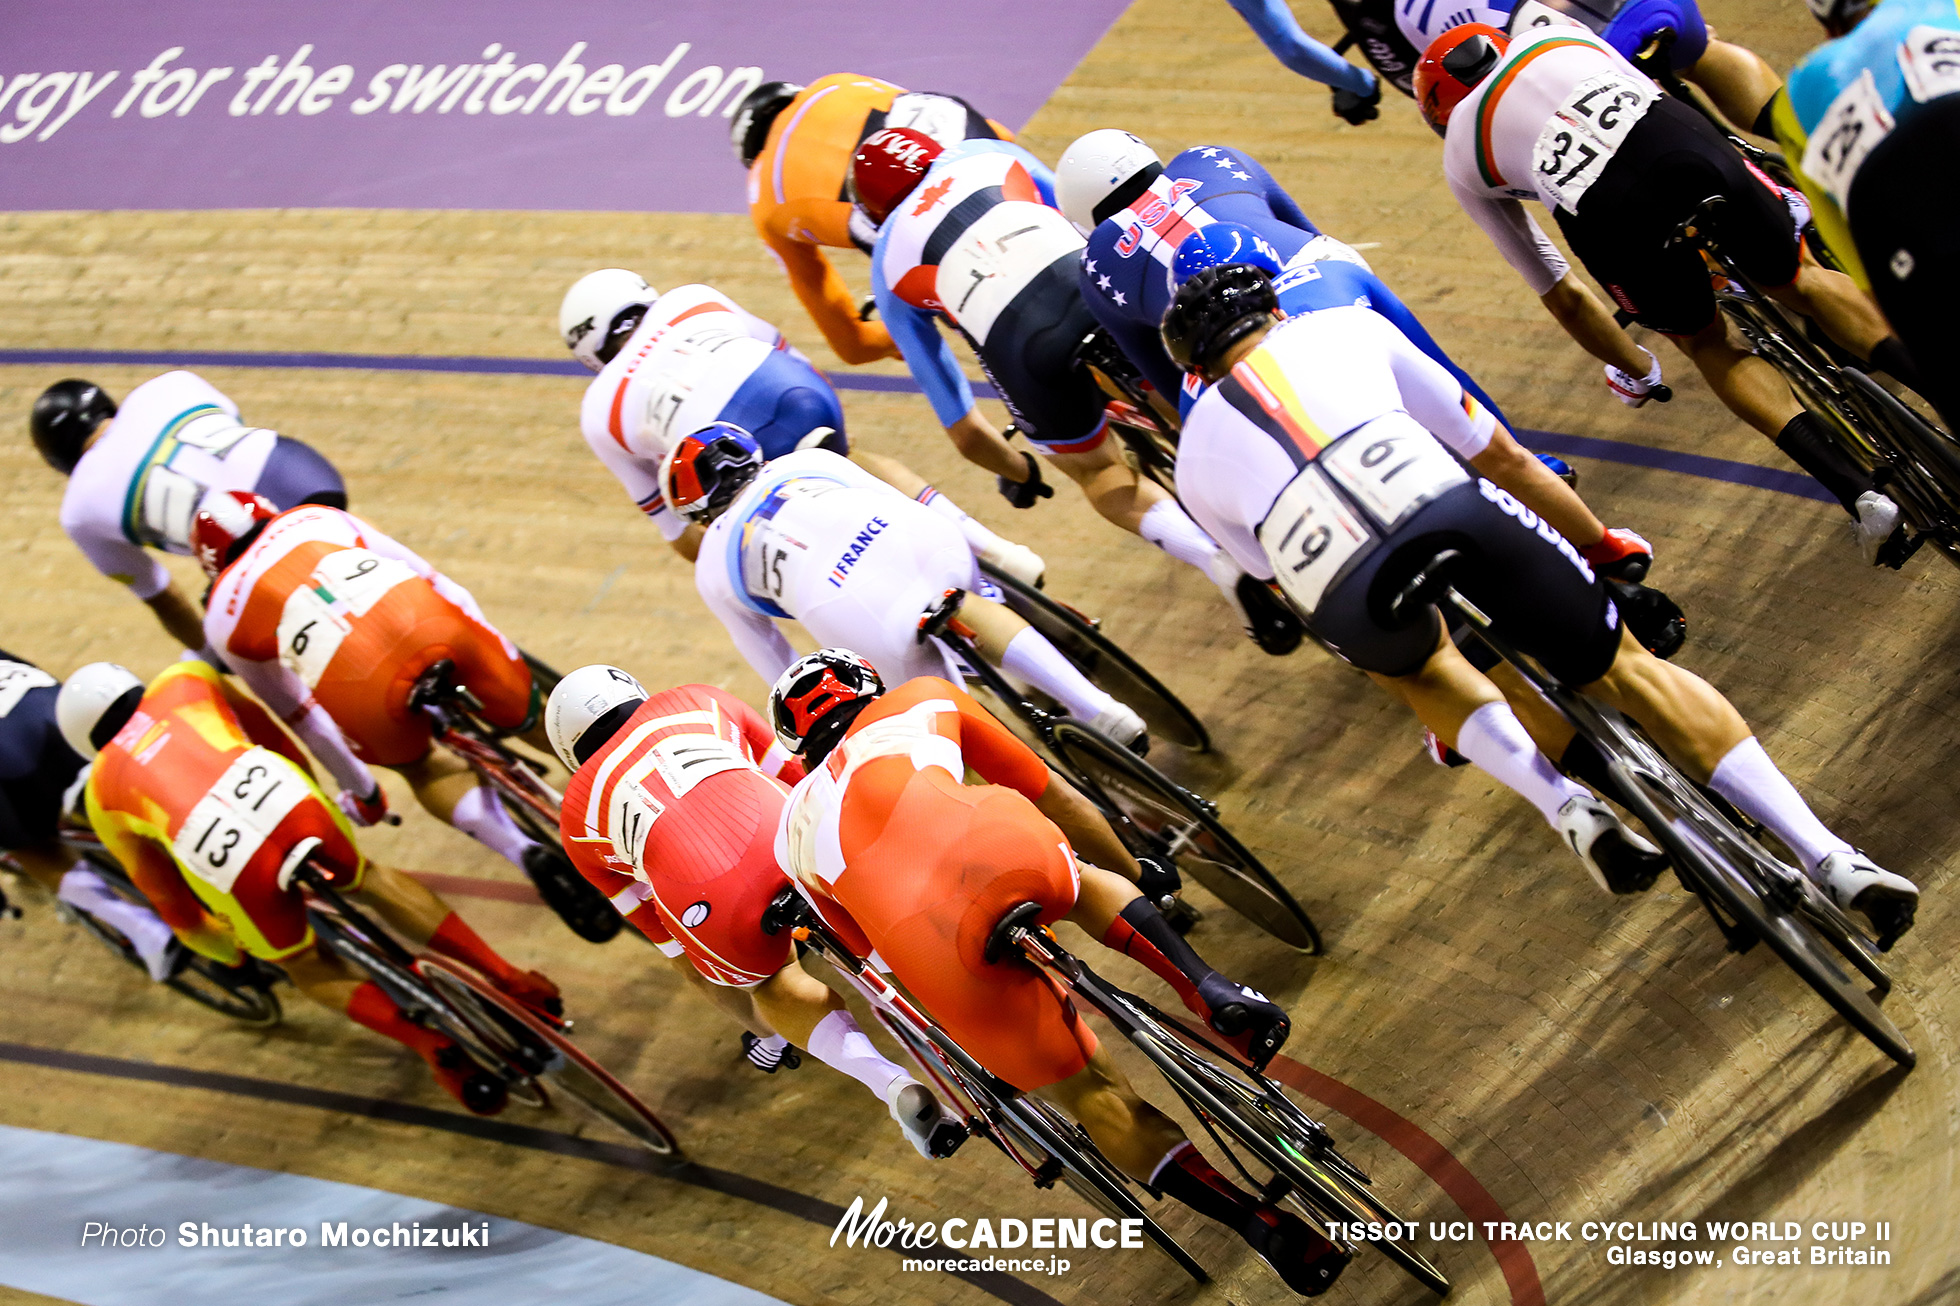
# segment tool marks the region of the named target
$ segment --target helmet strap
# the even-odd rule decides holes
[[[1092,212],[1093,221],[1098,224],[1126,208],[1148,189],[1163,170],[1162,163],[1152,162],[1126,180],[1096,205]]]

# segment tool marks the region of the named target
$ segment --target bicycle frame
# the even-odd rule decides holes
[[[499,745],[497,733],[476,717],[482,705],[466,687],[455,683],[446,675],[427,673],[411,695],[411,703],[431,720],[436,741],[461,757],[482,780],[525,807],[550,829],[556,830],[563,797],[541,778],[542,766]]]

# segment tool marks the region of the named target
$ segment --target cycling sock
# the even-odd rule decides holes
[[[1792,418],[1775,439],[1775,446],[1840,501],[1845,510],[1856,517],[1856,501],[1859,495],[1874,488],[1870,473],[1833,441],[1814,415],[1803,411]]]
[[[1137,531],[1141,537],[1177,559],[1210,574],[1210,565],[1219,547],[1185,512],[1175,500],[1167,498],[1155,504],[1145,512]]]
[[[1237,1229],[1247,1215],[1259,1206],[1257,1199],[1239,1188],[1217,1171],[1187,1138],[1168,1152],[1150,1176],[1149,1183],[1164,1194],[1188,1206],[1207,1217]]]
[[[454,808],[450,823],[513,864],[522,867],[524,852],[534,844],[516,824],[495,792],[487,786],[478,785],[463,795]]]
[[[1923,393],[1923,384],[1913,361],[1900,338],[1895,335],[1880,340],[1871,351],[1870,363],[1874,367],[1884,372],[1915,392]]]
[[[350,1019],[411,1049],[431,1063],[450,1043],[446,1037],[414,1022],[405,1017],[387,993],[370,980],[356,988],[350,997],[346,1012]]]
[[[1007,673],[1029,683],[1061,704],[1070,717],[1083,721],[1092,721],[1115,700],[1094,685],[1036,629],[1028,626],[1013,637],[1004,650],[1000,665]]]
[[[1753,735],[1732,748],[1716,766],[1709,785],[1742,812],[1773,832],[1802,860],[1806,871],[1814,871],[1823,858],[1835,852],[1852,851],[1852,846],[1826,828],[1769,757]]]
[[[807,1050],[825,1063],[862,1083],[881,1101],[887,1101],[893,1085],[901,1079],[911,1081],[914,1077],[906,1070],[881,1055],[848,1011],[839,1010],[828,1013],[815,1027],[810,1037]]]
[[[499,986],[522,982],[524,975],[498,954],[455,912],[451,911],[446,915],[430,938],[428,946],[437,953],[468,964],[498,982]]]
[[[916,497],[917,501],[943,517],[954,522],[975,554],[984,558],[995,554],[1010,544],[1007,540],[980,523],[933,486],[927,484]]]
[[[63,874],[56,894],[59,899],[111,925],[126,937],[143,960],[152,978],[159,981],[167,977],[170,944],[176,936],[169,926],[147,907],[130,901],[118,894],[93,870],[78,866]]]
[[[1219,973],[1207,964],[1148,899],[1139,897],[1128,902],[1103,936],[1104,945],[1125,953],[1147,967],[1177,991],[1187,1007],[1208,1021],[1210,1008],[1199,993],[1200,986]]]
[[[1468,716],[1459,732],[1455,749],[1473,764],[1519,794],[1538,808],[1549,824],[1556,825],[1560,809],[1572,798],[1589,796],[1581,786],[1559,774],[1534,743],[1505,701],[1487,703]]]

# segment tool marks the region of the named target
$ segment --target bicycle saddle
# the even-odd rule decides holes
[[[1036,921],[1044,909],[1041,903],[1030,901],[1018,904],[1007,911],[991,932],[983,952],[983,960],[989,964],[995,964],[1016,947],[1010,935],[1017,929],[1034,929]]]
[[[805,910],[802,897],[794,887],[785,887],[772,898],[760,917],[760,926],[765,934],[773,936],[785,929],[793,927],[802,919]]]
[[[1421,609],[1434,603],[1450,582],[1450,575],[1465,555],[1455,548],[1444,548],[1431,557],[1400,590],[1389,606],[1389,615],[1397,624],[1412,619]]]
[[[452,696],[456,687],[455,679],[456,668],[452,659],[444,658],[432,664],[418,676],[409,697],[410,710],[418,710]]]
[[[950,629],[971,639],[971,633],[957,622],[956,614],[966,595],[966,591],[957,587],[944,591],[940,598],[921,614],[914,640],[922,646],[928,638],[942,636]]]

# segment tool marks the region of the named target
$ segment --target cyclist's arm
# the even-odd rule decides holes
[[[779,260],[790,280],[792,288],[835,353],[847,364],[863,364],[897,356],[899,351],[887,329],[878,323],[859,321],[857,305],[846,283],[831,265],[821,247],[780,237],[766,230],[761,233],[766,246]]]
[[[1300,75],[1327,85],[1340,87],[1358,95],[1368,94],[1375,84],[1375,77],[1366,70],[1349,63],[1330,48],[1305,33],[1283,0],[1229,0],[1232,6],[1250,26],[1269,51],[1286,67]]]
[[[1619,327],[1610,308],[1574,273],[1569,272],[1541,296],[1541,302],[1569,336],[1593,357],[1635,376],[1645,376],[1655,361]]]
[[[272,750],[296,765],[311,779],[317,779],[310,759],[290,733],[258,702],[238,689],[228,681],[220,680],[217,686],[238,719],[240,727],[253,743]]]
[[[882,265],[883,243],[872,255],[872,286],[878,310],[910,371],[927,396],[942,427],[951,430],[976,409],[972,391],[947,340],[941,334],[932,314],[899,298],[887,284]]]
[[[1143,320],[1125,313],[1094,285],[1093,280],[1085,271],[1079,280],[1083,298],[1093,314],[1146,381],[1163,396],[1167,404],[1174,404],[1183,375],[1170,358],[1163,344],[1160,333]]]
[[[341,788],[363,797],[373,794],[379,786],[371,771],[352,751],[341,730],[296,674],[278,660],[254,661],[230,653],[226,656],[235,674],[275,713],[284,726],[293,730]]]
[[[1475,461],[1488,447],[1496,424],[1494,414],[1467,396],[1463,385],[1445,368],[1378,315],[1359,315],[1357,326],[1363,324],[1377,336],[1389,362],[1405,410],[1423,426],[1467,460]]]
[[[633,501],[636,507],[661,533],[663,538],[671,543],[681,537],[687,524],[667,506],[656,470],[649,467],[645,461],[624,448],[605,431],[596,438],[587,434],[588,445]]]
[[[196,607],[166,574],[164,587],[158,592],[142,599],[156,615],[167,632],[187,648],[197,652],[207,646],[202,636],[201,617]]]
[[[697,592],[724,627],[740,653],[766,685],[771,685],[797,659],[795,651],[772,618],[748,607],[734,594],[725,563],[719,556],[712,556],[696,566]]]

